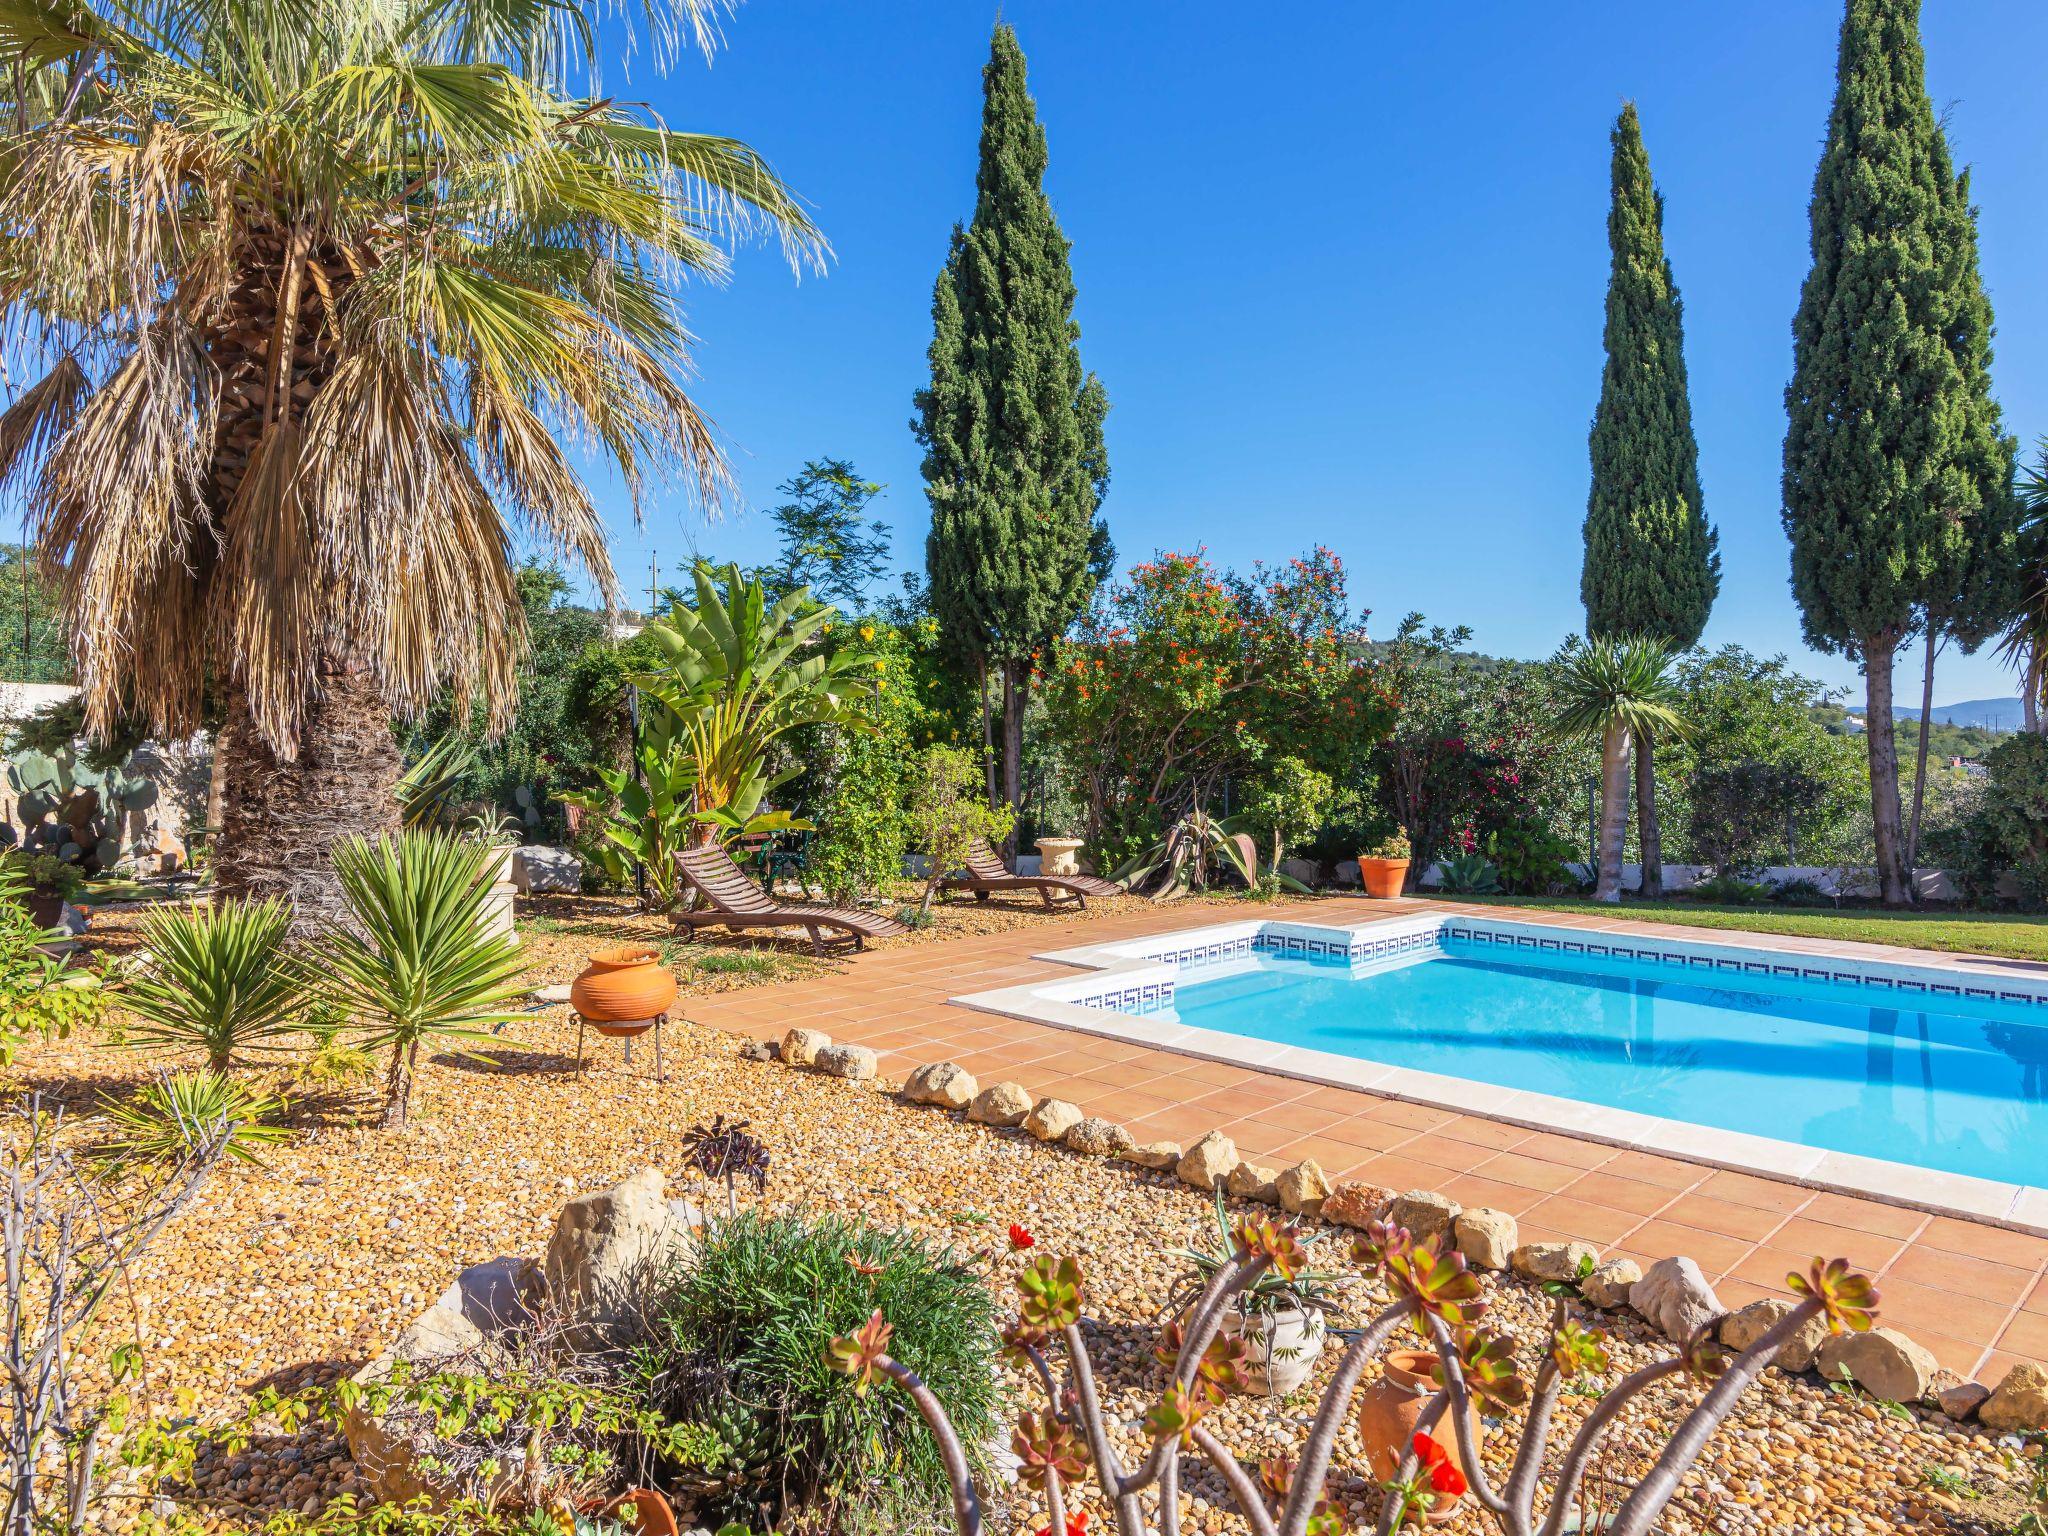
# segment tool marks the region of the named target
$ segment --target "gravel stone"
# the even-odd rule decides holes
[[[1390,1192],[1379,1186],[1361,1181],[1344,1181],[1339,1183],[1325,1201],[1322,1214],[1324,1220],[1339,1225],[1362,1229],[1376,1221],[1390,1197]]]
[[[1102,1157],[1118,1156],[1133,1149],[1134,1141],[1129,1132],[1121,1125],[1103,1118],[1090,1116],[1080,1120],[1066,1131],[1063,1143],[1071,1150],[1086,1155]]]
[[[2048,1370],[2033,1362],[2023,1361],[2014,1365],[1978,1409],[1978,1417],[1986,1427],[1996,1433],[2030,1433],[2048,1429]]]
[[[1247,1162],[1240,1162],[1232,1168],[1226,1179],[1226,1191],[1233,1197],[1275,1204],[1279,1202],[1276,1173],[1271,1168]]]
[[[1577,1282],[1580,1271],[1586,1263],[1597,1259],[1596,1251],[1587,1243],[1574,1240],[1562,1243],[1541,1243],[1522,1245],[1513,1251],[1510,1262],[1513,1273],[1540,1283]]]
[[[851,1044],[832,1044],[816,1052],[813,1063],[816,1070],[823,1075],[858,1082],[875,1079],[878,1067],[877,1053],[869,1047]]]
[[[1881,1326],[1864,1333],[1847,1333],[1827,1338],[1818,1351],[1816,1365],[1821,1374],[1831,1381],[1840,1381],[1845,1370],[1856,1385],[1878,1399],[1906,1403],[1917,1403],[1927,1390],[1938,1364],[1930,1352],[1897,1330]],[[1987,1427],[1997,1429],[1996,1422],[1984,1415],[1996,1400],[1996,1392],[1979,1412]]]
[[[976,1123],[1005,1127],[1019,1126],[1031,1111],[1035,1100],[1023,1086],[1013,1081],[1002,1081],[980,1091],[971,1102],[968,1111],[968,1119]]]
[[[1156,1171],[1171,1172],[1176,1168],[1183,1154],[1183,1148],[1179,1142],[1162,1140],[1135,1146],[1122,1154],[1126,1160],[1139,1166]]]
[[[1054,1098],[1040,1100],[1023,1121],[1023,1128],[1040,1141],[1057,1142],[1084,1119],[1081,1108],[1071,1102]]]
[[[1580,1286],[1581,1294],[1589,1304],[1604,1310],[1617,1310],[1630,1304],[1631,1289],[1642,1277],[1641,1267],[1631,1258],[1612,1258],[1600,1263]]]
[[[1289,1213],[1313,1218],[1321,1214],[1332,1187],[1323,1170],[1314,1159],[1307,1159],[1280,1172],[1275,1180],[1276,1192],[1280,1205]]]
[[[968,1106],[980,1091],[975,1076],[957,1064],[949,1061],[923,1064],[914,1070],[904,1084],[903,1096],[914,1103],[950,1109],[959,1109]]]
[[[1212,1191],[1217,1184],[1226,1180],[1240,1161],[1233,1140],[1220,1132],[1211,1131],[1196,1142],[1181,1156],[1176,1168],[1178,1178],[1193,1188]]]
[[[1991,1389],[1977,1381],[1967,1381],[1940,1389],[1936,1393],[1936,1403],[1945,1416],[1958,1421],[1965,1421],[1977,1415],[1983,1404],[1992,1394]]]
[[[1656,1261],[1631,1287],[1628,1300],[1633,1309],[1674,1342],[1682,1343],[1725,1311],[1696,1261],[1682,1255]]]
[[[814,1065],[819,1053],[833,1044],[832,1037],[821,1031],[798,1027],[790,1029],[783,1038],[781,1045],[781,1060],[790,1065],[806,1067]]]
[[[1718,1338],[1725,1347],[1737,1353],[1747,1349],[1794,1310],[1793,1302],[1774,1297],[1761,1299],[1726,1316],[1719,1325]],[[1781,1370],[1797,1373],[1810,1369],[1821,1344],[1829,1335],[1825,1317],[1815,1317],[1802,1326],[1781,1347],[1773,1362]]]
[[[1454,1245],[1472,1267],[1491,1270],[1506,1270],[1518,1243],[1518,1224],[1515,1217],[1506,1212],[1484,1207],[1462,1209],[1453,1224]]]
[[[1429,1242],[1449,1232],[1462,1207],[1458,1203],[1438,1193],[1424,1190],[1411,1190],[1395,1196],[1389,1205],[1386,1219],[1396,1226],[1406,1228],[1417,1243]]]

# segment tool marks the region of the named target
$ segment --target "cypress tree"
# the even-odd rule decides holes
[[[1922,621],[1945,626],[2000,581],[1994,551],[2009,546],[2011,450],[1989,391],[1991,315],[1977,272],[1973,212],[1926,93],[1918,0],[1849,0],[1840,36],[1836,94],[1810,208],[1812,263],[1794,322],[1795,355],[1784,456],[1783,521],[1792,545],[1792,583],[1809,644],[1859,659],[1866,677],[1868,751],[1879,882],[1888,906],[1908,901],[1893,711],[1893,665],[1898,648]]]
[[[918,392],[913,428],[924,448],[923,471],[932,518],[926,553],[933,608],[957,657],[1001,682],[1003,791],[1013,806],[1022,802],[1022,726],[1034,655],[1059,635],[1088,602],[1110,554],[1096,513],[1109,478],[1102,428],[1107,405],[1103,388],[1081,364],[1068,245],[1043,190],[1047,144],[1026,84],[1025,60],[1012,29],[998,25],[987,66],[975,213],[966,230],[955,229],[948,258],[935,286],[929,387]]]
[[[1697,643],[1719,588],[1717,536],[1704,517],[1682,344],[1682,306],[1663,243],[1663,200],[1654,185],[1635,105],[1627,103],[1612,132],[1612,191],[1608,227],[1611,262],[1604,335],[1605,357],[1600,398],[1590,435],[1592,482],[1585,525],[1581,589],[1589,638],[1649,637],[1678,650]],[[1662,892],[1659,827],[1654,794],[1654,740],[1645,733],[1636,742],[1635,774],[1643,894],[1654,897]]]

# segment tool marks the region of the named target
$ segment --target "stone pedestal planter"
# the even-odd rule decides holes
[[[1072,876],[1080,873],[1078,857],[1083,844],[1081,839],[1054,837],[1039,838],[1036,845],[1041,858],[1041,873],[1050,876]]]
[[[514,860],[519,851],[518,846],[491,846],[486,850],[492,857],[490,866],[492,881],[484,906],[486,930],[493,935],[518,943],[514,919],[514,899],[518,889],[513,877]]]

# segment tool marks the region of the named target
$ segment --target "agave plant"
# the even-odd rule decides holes
[[[1440,861],[1438,868],[1440,889],[1447,893],[1474,895],[1500,893],[1503,888],[1499,876],[1499,868],[1485,855],[1474,851],[1455,854]]]
[[[286,1143],[292,1134],[289,1127],[275,1123],[285,1108],[283,1101],[211,1069],[195,1069],[162,1076],[142,1087],[132,1100],[110,1106],[106,1113],[114,1128],[100,1150],[101,1163],[112,1172],[124,1172],[140,1164],[159,1165],[191,1158],[216,1147],[219,1154],[250,1165],[260,1163],[260,1149]]]
[[[306,983],[284,952],[294,916],[284,901],[226,901],[208,908],[158,909],[144,918],[143,933],[148,965],[117,988],[117,1001],[136,1017],[126,1043],[146,1049],[204,1049],[211,1072],[226,1073],[236,1053],[259,1049],[289,1029]]]
[[[1137,852],[1110,876],[1131,891],[1146,891],[1157,901],[1207,889],[1212,872],[1219,867],[1234,873],[1250,891],[1259,888],[1261,873],[1251,829],[1244,818],[1216,818],[1197,808],[1171,825],[1157,841]],[[1280,887],[1301,894],[1310,894],[1308,887],[1274,867],[1265,871]]]
[[[447,822],[462,780],[477,763],[478,748],[455,735],[437,737],[401,773],[394,789],[404,827],[421,828]]]
[[[403,1126],[408,1117],[418,1054],[422,1044],[437,1039],[487,1044],[492,1038],[480,1028],[523,1016],[509,1007],[524,990],[513,983],[526,969],[513,939],[490,928],[485,911],[495,865],[489,850],[448,834],[411,831],[379,840],[346,839],[333,850],[334,865],[354,927],[337,930],[318,950],[329,998],[356,1021],[368,1051],[389,1050],[383,1125]]]

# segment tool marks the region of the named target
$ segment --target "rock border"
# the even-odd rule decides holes
[[[1520,1244],[1517,1218],[1492,1208],[1467,1208],[1434,1190],[1393,1191],[1357,1179],[1333,1184],[1313,1158],[1277,1170],[1242,1159],[1231,1137],[1215,1129],[1186,1146],[1169,1141],[1138,1144],[1127,1128],[1067,1101],[1041,1097],[1009,1079],[983,1088],[966,1068],[944,1059],[918,1065],[898,1091],[906,1102],[963,1112],[963,1122],[1028,1134],[1047,1145],[1175,1178],[1192,1189],[1280,1206],[1288,1212],[1359,1230],[1384,1219],[1406,1227],[1419,1239],[1446,1238],[1474,1269],[1513,1273],[1535,1284],[1573,1284],[1591,1308],[1634,1314],[1650,1327],[1681,1343],[1698,1327],[1711,1322],[1725,1347],[1744,1348],[1792,1304],[1772,1296],[1732,1311],[1723,1307],[1697,1262],[1673,1255],[1642,1269],[1630,1259],[1607,1258],[1590,1242]],[[1865,1334],[1797,1336],[1774,1359],[1771,1369],[1838,1379],[1842,1368],[1875,1397],[1923,1406],[1959,1422],[1974,1420],[1993,1435],[2048,1432],[2048,1368],[2024,1360],[2010,1367],[1996,1388],[1939,1369],[1930,1352],[1896,1329],[1878,1327]],[[790,1028],[779,1045],[749,1046],[744,1053],[872,1088],[874,1052],[837,1044],[821,1030]],[[849,1052],[861,1052],[869,1071],[857,1080],[838,1067]]]

